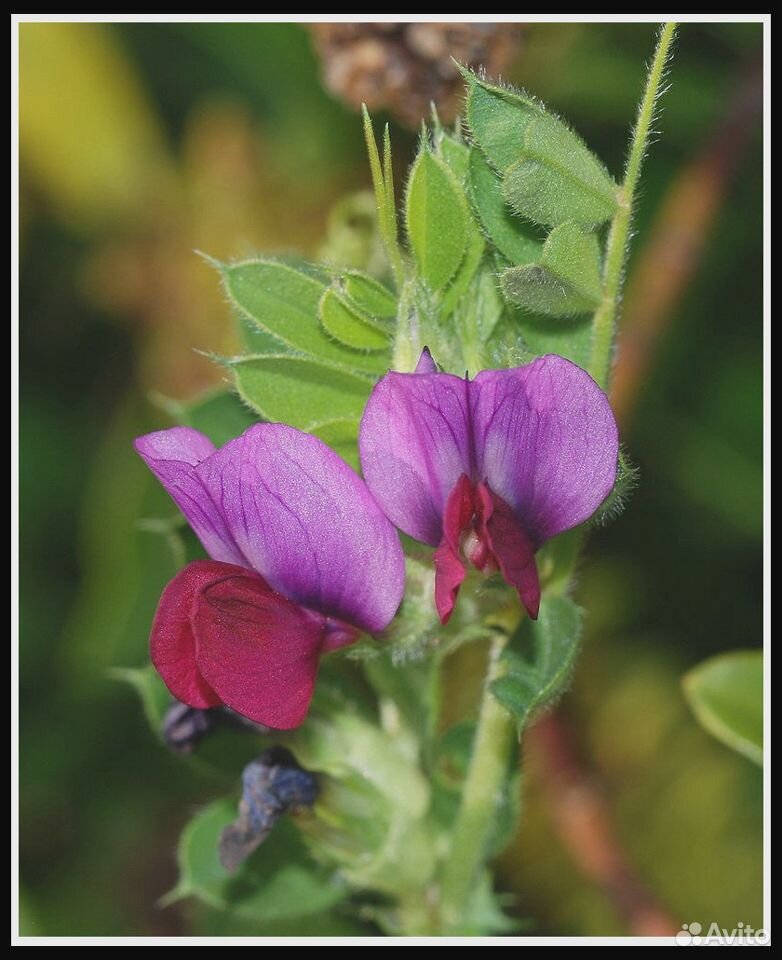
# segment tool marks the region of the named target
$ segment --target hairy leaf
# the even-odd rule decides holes
[[[320,301],[326,287],[320,280],[306,272],[274,260],[257,259],[219,266],[225,289],[234,307],[262,330],[276,338],[290,348],[347,368],[356,368],[375,372],[382,367],[374,357],[348,348],[332,340],[321,325],[318,310]]]
[[[319,316],[324,329],[331,337],[355,350],[377,352],[383,351],[388,352],[389,344],[388,333],[374,322],[371,316],[362,312],[333,285],[325,291],[319,303]]]
[[[586,233],[576,223],[566,223],[552,230],[544,246],[540,261],[507,269],[501,276],[502,289],[508,300],[529,310],[554,316],[570,316],[594,310],[600,302],[602,291],[599,244],[595,235]]]
[[[370,380],[338,368],[325,365],[309,358],[273,355],[257,355],[226,361],[232,371],[240,396],[266,420],[286,423],[305,430],[316,424],[334,420],[359,420],[373,383]]]
[[[505,654],[507,673],[493,682],[491,688],[495,696],[514,716],[521,733],[535,712],[549,704],[560,695],[569,680],[577,653],[581,630],[581,617],[579,609],[569,599],[562,597],[550,597],[543,600],[538,621],[524,621],[518,646],[531,646],[531,655],[520,652],[515,644]]]
[[[184,829],[178,847],[179,880],[175,889],[163,901],[170,903],[188,896],[194,896],[214,908],[228,910],[235,915],[261,923],[307,917],[331,908],[345,898],[348,891],[332,874],[311,859],[292,826],[286,822],[278,823],[266,842],[248,858],[234,875],[227,874],[218,859],[218,844],[222,830],[236,818],[236,802],[231,799],[222,799],[214,802],[197,814]]]
[[[441,290],[454,276],[462,260],[467,243],[468,210],[466,201],[457,181],[444,162],[424,147],[419,154],[410,173],[406,202],[407,231],[420,276],[433,291]]]
[[[483,228],[496,249],[513,264],[529,263],[541,257],[543,243],[534,236],[532,228],[510,209],[502,194],[502,181],[479,151],[473,150],[470,159],[470,183],[472,200]]]

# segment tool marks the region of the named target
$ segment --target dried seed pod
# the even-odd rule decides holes
[[[267,750],[244,768],[242,776],[243,790],[236,821],[225,828],[220,838],[219,853],[221,863],[228,872],[232,872],[265,840],[280,817],[288,811],[313,805],[317,796],[318,787],[315,775],[299,766],[291,752],[279,745]]]
[[[404,125],[415,129],[430,112],[430,104],[434,102],[441,118],[448,122],[458,113],[463,93],[463,82],[453,60],[476,67],[483,66],[491,75],[498,75],[510,66],[519,49],[520,27],[514,24],[372,23],[313,24],[310,28],[323,64],[324,83],[329,90],[357,110],[365,102],[370,110],[387,109]]]
[[[192,753],[198,743],[213,729],[218,718],[218,711],[214,709],[197,709],[175,700],[168,709],[163,720],[162,729],[163,738],[168,747],[178,754],[185,755]]]

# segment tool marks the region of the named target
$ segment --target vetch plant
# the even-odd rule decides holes
[[[218,727],[257,754],[245,770],[238,814],[236,793],[200,812],[185,830],[179,848],[180,882],[168,899],[191,894],[264,932],[301,930],[366,932],[481,935],[517,929],[492,884],[490,863],[515,830],[518,807],[518,739],[535,714],[563,693],[575,663],[583,616],[569,594],[586,521],[619,513],[633,472],[622,451],[607,391],[635,191],[675,27],[667,23],[660,32],[620,185],[571,128],[532,97],[465,70],[464,121],[446,130],[436,116],[425,130],[398,203],[387,127],[379,150],[368,114],[363,117],[386,267],[373,276],[337,263],[305,265],[264,258],[215,264],[248,349],[237,357],[216,357],[233,379],[234,393],[185,413],[183,424],[138,439],[137,450],[184,514],[208,556],[188,563],[163,591],[151,635],[152,662],[175,704],[150,672],[134,676],[157,723],[168,706],[165,738],[181,753],[203,754]],[[479,644],[487,663],[479,702],[455,725],[442,710],[444,663],[457,647]],[[245,431],[217,449],[210,438],[249,418]],[[230,772],[238,786],[242,764]]]

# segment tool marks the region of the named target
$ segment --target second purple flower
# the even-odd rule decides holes
[[[516,588],[529,616],[536,619],[541,595],[534,554],[546,540],[587,520],[608,496],[617,478],[618,429],[606,395],[585,371],[560,356],[548,355],[520,368],[482,371],[472,380],[438,372],[426,350],[414,374],[389,373],[375,386],[363,414],[359,442],[364,479],[390,520],[410,537],[435,547],[435,601],[442,623],[448,622],[469,562],[483,571],[499,570],[507,582]]]

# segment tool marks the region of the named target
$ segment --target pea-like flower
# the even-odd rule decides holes
[[[211,558],[190,563],[164,589],[153,624],[150,641],[152,661],[174,697],[199,709],[224,704],[255,722],[277,729],[290,729],[302,723],[312,698],[320,655],[353,642],[361,631],[376,632],[385,628],[394,616],[404,590],[404,560],[397,533],[359,476],[320,440],[283,424],[258,424],[217,450],[208,438],[194,429],[178,427],[137,438],[134,446],[183,513]]]
[[[447,623],[466,573],[466,560],[482,571],[499,570],[507,582],[516,588],[529,616],[537,618],[541,593],[534,554],[546,540],[587,520],[612,490],[617,476],[618,429],[606,395],[584,370],[562,357],[550,354],[518,368],[481,371],[473,380],[439,372],[426,349],[414,374],[388,373],[374,388],[363,414],[359,442],[362,468],[367,483],[390,520],[412,538],[435,547],[435,603],[442,622]]]

